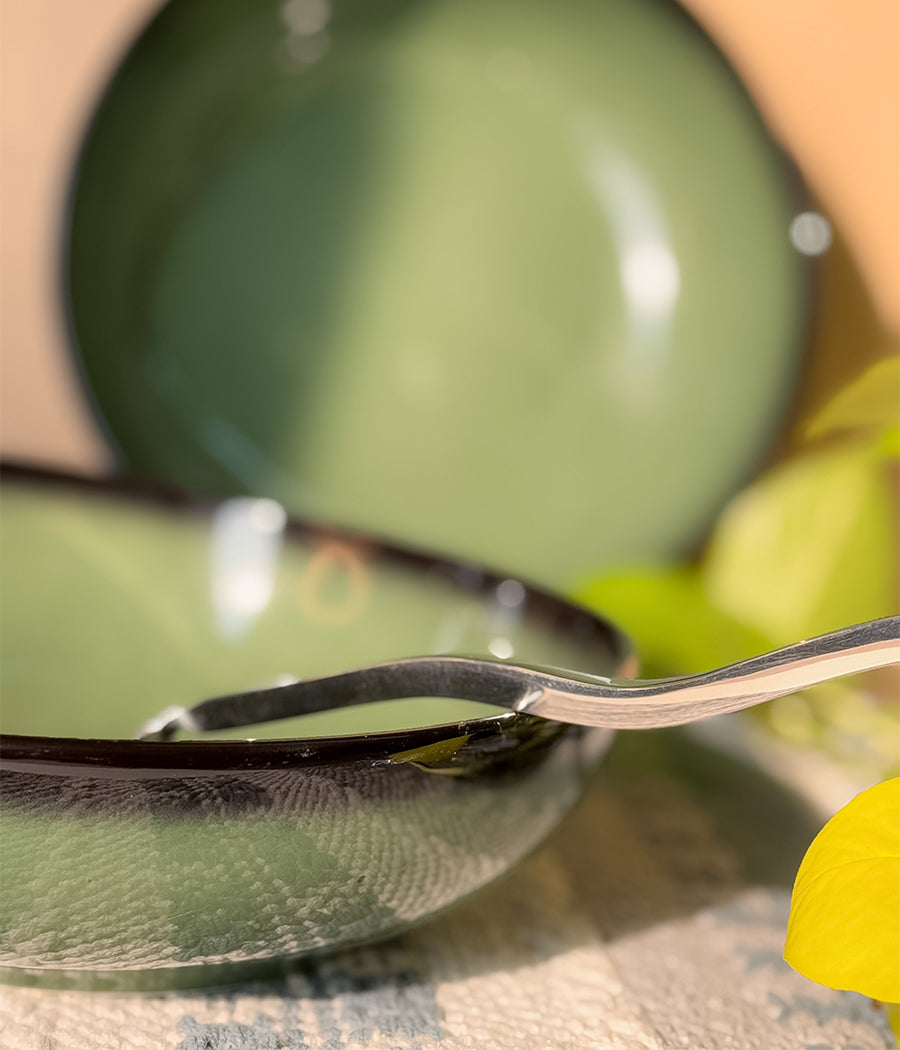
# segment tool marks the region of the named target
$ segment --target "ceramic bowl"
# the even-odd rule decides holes
[[[766,452],[790,399],[806,332],[808,261],[793,249],[788,229],[800,206],[799,183],[724,57],[682,9],[658,0],[172,0],[141,34],[109,85],[86,137],[74,182],[64,267],[73,339],[91,395],[127,470],[202,491],[272,495],[291,510],[492,564],[565,589],[607,566],[671,558],[692,545]]]
[[[169,705],[186,705],[203,697],[410,654],[450,651],[488,654],[612,674],[622,671],[628,647],[617,631],[587,612],[504,576],[287,518],[272,500],[240,499],[212,504],[123,484],[8,468],[3,472],[2,675],[3,712],[0,879],[3,903],[0,961],[7,979],[67,980],[73,975],[133,978],[137,987],[228,979],[245,964],[276,960],[387,936],[427,918],[496,879],[539,844],[575,801],[611,737],[469,702],[425,699],[352,708],[199,740],[158,743],[130,740],[145,720]]]

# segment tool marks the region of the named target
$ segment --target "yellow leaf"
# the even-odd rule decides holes
[[[463,735],[437,742],[433,744],[395,753],[390,756],[393,763],[409,763],[425,771],[455,776],[464,772],[464,768],[452,766],[452,762],[458,751],[469,741],[469,735]]]
[[[883,432],[877,445],[878,451],[887,458],[900,458],[900,424],[888,428]]]
[[[833,817],[814,840],[802,862],[794,886],[784,957],[789,964],[807,978],[832,988],[852,990],[886,1002],[900,1002],[900,777],[872,787],[858,796]]]
[[[890,614],[895,611],[896,507],[883,457],[869,444],[823,449],[778,466],[735,498],[720,518],[706,553],[703,566],[704,582],[713,605],[782,644],[858,621]]]
[[[852,382],[839,391],[811,421],[804,436],[809,440],[838,430],[855,429],[885,429],[896,425],[900,416],[900,356],[892,355],[873,364]]]

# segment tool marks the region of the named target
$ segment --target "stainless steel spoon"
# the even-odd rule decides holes
[[[144,725],[140,739],[166,740],[179,730],[206,731],[258,724],[366,702],[415,697],[445,697],[480,701],[560,722],[617,729],[643,729],[680,725],[715,715],[747,708],[821,682],[900,662],[900,615],[848,627],[709,672],[655,680],[617,680],[551,668],[522,666],[489,659],[442,655],[406,658],[364,667],[335,675],[208,699],[188,709],[172,707]]]

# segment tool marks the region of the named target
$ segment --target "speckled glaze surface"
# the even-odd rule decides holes
[[[443,909],[499,876],[543,839],[578,795],[583,770],[575,740],[559,741],[560,730],[467,733],[463,725],[445,731],[432,746],[441,749],[444,734],[465,735],[473,755],[525,748],[531,761],[514,756],[504,770],[466,771],[468,755],[458,755],[456,766],[420,764],[382,752],[374,742],[371,755],[327,762],[305,756],[302,745],[281,750],[275,768],[206,771],[193,769],[91,769],[43,770],[11,760],[3,772],[4,963],[29,967],[129,969],[250,961],[362,941],[400,929]],[[189,758],[171,754],[172,765]]]
[[[579,795],[586,775],[606,749],[610,736],[451,700],[366,712],[366,732],[352,732],[354,709],[340,712],[340,723],[313,722],[261,727],[272,738],[152,743],[123,739],[119,725],[133,725],[189,692],[260,680],[259,649],[276,673],[353,661],[374,648],[387,658],[404,646],[439,645],[450,624],[471,651],[496,646],[499,631],[522,659],[577,661],[585,670],[613,673],[627,656],[620,636],[583,611],[489,574],[285,520],[280,553],[271,563],[272,596],[240,635],[216,603],[223,563],[208,554],[221,541],[222,511],[173,496],[159,500],[110,485],[6,470],[3,479],[3,637],[2,854],[3,913],[0,963],[24,976],[69,971],[168,971],[169,975],[300,954],[385,936],[434,914],[496,879],[541,842]],[[367,580],[365,601],[353,600],[353,617],[336,616],[335,594],[350,601],[346,579],[318,580],[330,604],[315,607],[296,590],[325,544],[336,543]],[[203,659],[184,683],[172,630],[187,614],[194,636],[179,639]],[[71,588],[86,572],[93,582],[77,596]],[[113,637],[103,627],[110,615],[119,626]]]

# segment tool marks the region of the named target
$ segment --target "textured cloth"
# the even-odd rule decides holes
[[[862,996],[820,988],[791,971],[781,959],[791,877],[821,820],[793,795],[762,774],[677,732],[621,736],[583,803],[542,850],[508,877],[446,915],[390,943],[347,951],[315,962],[295,963],[279,980],[216,991],[157,994],[113,994],[6,987],[0,1000],[1,1050],[522,1050],[531,1048],[689,1050],[882,1050],[893,1045],[884,1014]]]

